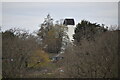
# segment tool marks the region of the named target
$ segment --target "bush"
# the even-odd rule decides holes
[[[48,65],[49,60],[50,62],[48,54],[42,50],[41,49],[37,49],[39,50],[36,50],[31,54],[29,58],[28,67],[35,68],[39,68],[45,66],[47,63]]]

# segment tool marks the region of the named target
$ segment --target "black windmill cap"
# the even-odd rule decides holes
[[[63,25],[75,25],[75,23],[74,19],[70,19],[66,18],[63,23]]]

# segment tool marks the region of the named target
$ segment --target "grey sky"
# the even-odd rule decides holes
[[[108,26],[113,25],[117,25],[118,23],[118,3],[116,2],[74,2],[64,3],[66,2],[61,3],[57,3],[53,2],[49,3],[45,2],[46,3],[40,2],[13,2],[3,2],[2,5],[2,30],[4,30],[9,29],[14,27],[26,29],[32,31],[37,30],[39,29],[39,25],[41,24],[48,13],[50,13],[54,20],[54,21],[65,18],[70,17],[74,18],[76,22],[77,23],[84,19],[88,20],[92,22],[96,22],[102,24],[102,23]]]

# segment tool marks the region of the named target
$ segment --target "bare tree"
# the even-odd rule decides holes
[[[2,71],[4,79],[5,77],[9,78],[22,77],[26,74],[25,73],[27,66],[27,61],[29,57],[29,56],[32,52],[33,51],[37,48],[38,48],[38,43],[37,45],[36,39],[35,37],[31,35],[26,35],[28,34],[27,32],[19,33],[19,35],[16,35],[14,31],[15,30],[9,30],[2,33],[3,38],[2,38],[3,40],[2,45],[3,43],[2,50],[2,61],[3,67],[2,65],[3,70],[2,68],[3,71]]]
[[[118,49],[118,32],[116,31],[106,31],[108,32],[104,33],[100,36],[95,38],[95,41],[88,41],[85,39],[81,40],[81,45],[78,46],[74,45],[69,45],[67,49],[66,48],[65,56],[66,54],[65,59],[65,72],[68,76],[66,77],[83,78],[117,78],[118,76],[118,65],[117,67],[118,63],[118,53],[117,55]]]

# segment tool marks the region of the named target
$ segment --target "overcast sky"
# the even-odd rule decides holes
[[[52,17],[53,17],[54,21],[61,19],[67,18],[70,17],[75,19],[76,24],[82,20],[85,19],[85,20],[89,20],[91,22],[96,22],[102,24],[104,24],[108,26],[113,25],[117,25],[118,23],[118,3],[116,2],[74,2],[68,3],[62,2],[64,3],[46,2],[22,2],[3,2],[2,5],[2,30],[4,30],[9,29],[14,27],[19,28],[30,30],[30,32],[34,31],[39,29],[39,25],[44,21],[44,19],[49,12]]]

